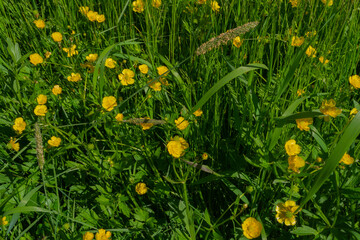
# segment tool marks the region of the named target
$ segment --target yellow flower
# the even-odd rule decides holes
[[[324,100],[322,103],[322,107],[321,105],[320,110],[324,115],[326,115],[330,116],[334,118],[341,114],[342,110],[334,106],[336,105],[336,104],[334,100],[332,99],[328,100]]]
[[[124,69],[121,74],[118,75],[118,77],[121,82],[121,84],[125,86],[128,85],[134,84],[134,79],[132,78],[136,75],[135,74],[132,70],[128,69]]]
[[[81,6],[79,9],[79,12],[84,15],[88,15],[87,14],[89,10],[89,7],[85,6]]]
[[[301,37],[293,36],[292,39],[291,46],[293,46],[298,47],[302,45],[305,39],[303,38],[305,37]]]
[[[290,4],[291,2],[292,7],[298,7],[301,1],[302,0],[289,0]]]
[[[104,97],[102,101],[102,107],[107,111],[112,111],[117,105],[116,98],[113,96],[106,96],[108,97]]]
[[[350,76],[349,79],[350,84],[355,88],[358,89],[360,88],[360,76],[358,75],[352,75],[354,76]]]
[[[105,21],[105,16],[101,14],[100,16],[100,14],[96,16],[96,21],[99,23],[101,23]]]
[[[203,113],[204,112],[200,109],[196,110],[193,114],[198,117],[202,115]]]
[[[76,51],[76,46],[75,44],[73,45],[69,48],[63,48],[63,52],[64,50],[67,54],[67,57],[72,57],[70,56],[77,55],[78,53],[77,49]]]
[[[105,66],[112,69],[115,68],[116,64],[116,61],[111,58],[107,58],[105,62]]]
[[[140,123],[141,127],[142,125],[142,130],[147,130],[151,128],[154,124],[152,123],[146,122]],[[144,117],[146,118],[140,118],[143,119],[151,119],[148,117]]]
[[[301,149],[299,145],[298,145],[294,139],[290,139],[292,140],[288,140],[285,144],[285,147],[286,153],[290,156],[298,155],[301,151]]]
[[[1,219],[0,225],[4,226],[8,224],[8,221],[6,220],[6,216],[3,216]]]
[[[261,223],[254,218],[252,217],[250,217],[246,219],[242,224],[243,233],[246,238],[251,239],[259,237],[263,228]]]
[[[302,131],[304,131],[302,130],[308,131],[310,130],[309,125],[313,124],[313,119],[311,118],[303,118],[301,119],[296,119],[296,123],[298,128]]]
[[[316,53],[317,53],[315,48],[314,48],[311,46],[309,46],[306,51],[307,52],[305,52],[308,57],[314,57],[312,58],[316,57]]]
[[[167,76],[168,75],[168,71],[169,69],[165,66],[161,66],[157,68],[158,74],[160,75]]]
[[[52,90],[52,92],[54,95],[58,95],[62,93],[62,89],[59,85],[55,85]]]
[[[40,94],[39,96],[38,94],[37,101],[39,105],[41,105],[46,104],[47,100],[47,96],[42,94]]]
[[[217,1],[212,1],[211,3],[211,7],[213,11],[218,12],[220,8],[220,7]]]
[[[179,130],[183,130],[186,129],[189,124],[189,122],[182,117],[180,117],[176,120],[175,121],[176,126]]]
[[[155,91],[161,91],[162,87],[161,89],[161,83],[158,81],[149,80],[148,83],[149,83],[149,87],[153,89]]]
[[[40,116],[45,116],[45,115],[47,112],[47,106],[45,105],[37,105],[34,110],[35,115]]]
[[[98,240],[110,240],[111,236],[111,232],[107,231],[103,229],[99,229],[98,232],[97,234],[96,232],[95,239]]]
[[[57,147],[59,146],[61,142],[61,138],[55,137],[57,136],[52,136],[50,140],[48,140],[48,144],[53,147]]]
[[[312,31],[306,32],[305,36],[308,37],[312,37],[316,35],[317,33],[315,29],[314,31]]]
[[[20,118],[16,118],[14,123],[13,128],[18,134],[23,134],[21,133],[25,130],[26,126],[26,123],[22,117],[18,117]]]
[[[207,160],[209,156],[208,155],[206,152],[202,154],[202,158],[203,160]]]
[[[90,55],[86,56],[86,60],[90,62],[95,62],[97,60],[98,56],[98,54],[94,53],[96,54],[88,54]]]
[[[141,73],[146,74],[147,74],[149,69],[147,65],[145,64],[143,64],[139,66],[139,69]]]
[[[297,95],[300,96],[304,94],[305,92],[306,91],[302,89],[298,89],[297,91]]]
[[[295,225],[296,223],[295,214],[294,214],[297,209],[300,206],[296,205],[296,202],[291,200],[287,200],[285,203],[281,203],[277,204],[276,209],[277,215],[276,213],[276,218],[278,222],[282,224],[283,223],[285,222],[285,225],[289,226],[291,225]]]
[[[47,51],[46,50],[45,56],[47,59],[51,56],[51,52]]]
[[[201,4],[205,4],[207,0],[198,0],[198,2],[196,3]]]
[[[96,21],[98,13],[93,11],[88,11],[86,15],[89,21],[90,20],[92,22]]]
[[[342,158],[341,157],[340,163],[342,162],[347,165],[349,165],[353,163],[354,162],[354,158],[352,158],[349,154],[345,153]]]
[[[121,113],[118,113],[115,117],[115,118],[118,122],[122,122],[124,117],[125,116]]]
[[[326,5],[324,6],[329,6],[329,7],[333,5],[333,0],[320,0]]]
[[[292,156],[290,156],[289,155],[288,160],[289,167],[287,168],[297,173],[298,173],[301,171],[298,169],[305,166],[305,160],[302,158],[296,155]]]
[[[152,6],[156,8],[159,8],[161,5],[161,0],[153,0],[152,2]]]
[[[62,34],[59,32],[55,32],[51,34],[52,39],[56,42],[61,42],[63,38]]]
[[[137,0],[132,2],[133,7],[133,11],[139,13],[143,12],[144,10],[144,2],[141,0]]]
[[[35,54],[31,54],[30,57],[30,61],[33,65],[37,66],[35,65],[39,64],[43,63],[43,58],[37,53],[33,53]]]
[[[68,76],[67,79],[68,81],[73,82],[77,82],[81,80],[81,75],[78,73],[71,73],[71,76]]]
[[[240,36],[238,36],[234,38],[233,41],[233,45],[238,48],[240,48],[241,44],[242,46],[243,40],[241,40]]]
[[[19,143],[16,143],[16,138],[13,139],[11,136],[9,144],[11,150],[12,149],[16,151],[19,151],[20,147]]]
[[[83,240],[93,240],[94,238],[94,234],[90,232],[86,232],[83,236]]]
[[[45,28],[45,24],[44,20],[40,19],[36,20],[33,21],[33,22],[36,26],[37,28],[41,29]]]
[[[171,140],[167,145],[167,149],[170,155],[171,155],[176,158],[177,158],[181,157],[184,153],[184,152],[189,146],[185,139],[184,139],[181,137],[175,136],[177,137],[171,138]]]
[[[145,183],[139,182],[141,183],[137,183],[135,189],[135,190],[139,195],[143,195],[146,194],[146,193],[148,189]]]
[[[358,112],[359,111],[355,108],[354,108],[350,111],[350,115],[356,115]]]
[[[329,63],[329,60],[324,58],[325,57],[321,56],[319,57],[319,61],[325,65],[325,64]]]
[[[323,159],[321,157],[317,157],[316,160],[316,162],[321,163]]]

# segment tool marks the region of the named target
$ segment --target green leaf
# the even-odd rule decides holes
[[[233,79],[250,71],[252,71],[256,69],[267,69],[266,65],[260,64],[248,64],[250,65],[243,66],[236,69],[231,72],[218,81],[211,89],[207,91],[193,108],[192,107],[191,113],[202,107],[210,98],[226,84]]]
[[[299,235],[302,236],[311,235],[315,235],[319,234],[316,230],[310,227],[306,226],[302,226],[290,232],[293,234]]]
[[[314,138],[321,148],[325,153],[328,153],[328,149],[326,144],[322,136],[314,126],[311,125],[309,126],[311,130],[311,134]]]

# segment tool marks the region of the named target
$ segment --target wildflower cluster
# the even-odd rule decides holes
[[[105,21],[105,16],[103,14],[99,14],[99,13],[95,11],[89,10],[89,7],[85,6],[81,6],[79,9],[79,12],[88,18],[89,21],[93,22],[97,21],[95,22],[101,23]]]

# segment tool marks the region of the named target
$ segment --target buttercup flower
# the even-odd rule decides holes
[[[291,2],[292,7],[298,7],[301,1],[302,0],[289,0],[290,4]]]
[[[118,77],[121,82],[121,84],[125,86],[128,85],[134,84],[134,79],[132,78],[136,75],[135,74],[132,70],[128,69],[124,69],[121,74],[118,75]]]
[[[86,15],[88,13],[89,9],[90,8],[86,6],[82,6],[79,8],[79,12],[84,15]]]
[[[202,160],[207,160],[209,156],[208,155],[206,152],[202,154]]]
[[[90,20],[92,22],[96,21],[96,20],[98,13],[93,11],[88,11],[86,15],[89,21]]]
[[[20,118],[16,118],[13,126],[12,126],[15,131],[19,134],[23,134],[21,133],[25,130],[26,126],[26,123],[22,117],[18,117]]]
[[[67,80],[71,82],[77,82],[81,80],[81,75],[78,73],[71,73],[71,75],[67,77]]]
[[[36,99],[39,105],[41,105],[46,104],[47,100],[47,96],[42,94],[38,95],[37,99]]]
[[[354,162],[354,158],[353,158],[347,153],[345,153],[342,158],[341,157],[340,163],[342,162],[347,165],[349,165],[353,163]]]
[[[301,151],[301,149],[299,145],[298,145],[294,139],[290,139],[292,140],[288,140],[285,144],[285,147],[286,153],[290,156],[298,155]]]
[[[140,123],[141,128],[142,126],[142,130],[147,130],[151,128],[154,124],[152,123],[146,122],[141,122],[143,123]],[[143,119],[151,119],[148,117],[144,117],[146,118],[140,118]]]
[[[360,88],[360,76],[358,75],[352,75],[354,76],[350,76],[349,79],[350,84],[355,88],[358,89]]]
[[[217,1],[212,1],[211,3],[211,7],[213,11],[218,12],[220,8],[220,7]]]
[[[312,37],[316,35],[317,33],[315,29],[314,31],[312,31],[306,32],[305,36],[308,37]]]
[[[69,48],[63,48],[63,52],[64,50],[67,54],[67,57],[72,57],[70,56],[77,55],[78,53],[77,49],[76,51],[76,46],[75,44],[73,45]]]
[[[288,160],[289,167],[287,168],[297,173],[298,173],[301,171],[298,169],[305,166],[305,160],[302,158],[296,155],[292,156],[290,156],[289,155]]]
[[[55,137],[57,136],[52,136],[50,140],[48,140],[48,144],[53,147],[57,147],[59,146],[61,142],[61,138]]]
[[[98,240],[110,240],[111,236],[111,232],[107,231],[103,229],[99,229],[98,232],[97,234],[96,232],[95,239]]]
[[[276,209],[276,218],[278,222],[282,224],[283,223],[285,222],[285,225],[289,226],[291,225],[295,225],[296,223],[295,214],[294,214],[297,209],[300,206],[296,205],[295,201],[289,200],[288,199],[285,203],[281,203],[277,204]]]
[[[159,8],[161,5],[161,0],[152,0],[152,6],[156,8]]]
[[[303,43],[305,39],[303,38],[305,37],[301,37],[293,36],[292,39],[291,45],[297,47],[301,46]]]
[[[115,68],[116,64],[116,61],[111,58],[107,58],[105,62],[105,66],[112,69]]]
[[[241,44],[242,46],[243,40],[241,40],[240,36],[238,36],[234,38],[233,41],[233,45],[238,48],[240,48]]]
[[[356,115],[358,112],[359,111],[355,108],[354,108],[350,111],[350,115]]]
[[[169,69],[165,66],[161,66],[157,68],[158,73],[159,75],[163,75],[163,77],[168,75],[168,71]]]
[[[253,217],[249,217],[242,223],[242,227],[244,236],[249,239],[253,239],[259,237],[261,233],[262,229],[262,224],[254,218]]]
[[[139,195],[143,195],[146,194],[146,193],[148,189],[145,183],[139,182],[141,183],[137,183],[135,189],[135,190]]]
[[[98,56],[98,54],[94,53],[96,54],[88,54],[90,55],[86,56],[86,60],[90,62],[95,62],[97,60]]]
[[[45,56],[47,59],[51,56],[51,52],[47,51],[46,50]]]
[[[34,110],[35,115],[40,116],[45,116],[45,115],[47,112],[47,106],[45,105],[37,105]]]
[[[121,113],[118,113],[115,117],[115,118],[118,122],[122,122],[124,117],[125,116]]]
[[[161,82],[157,81],[149,80],[148,83],[149,83],[149,87],[153,89],[155,91],[161,91],[162,87],[161,89]]]
[[[36,20],[33,21],[33,22],[36,26],[37,28],[41,29],[45,28],[45,24],[44,20],[40,19]]]
[[[306,51],[307,52],[305,52],[308,57],[314,57],[312,58],[316,57],[316,53],[317,53],[316,49],[311,46],[309,46]]]
[[[8,221],[6,220],[6,216],[3,216],[1,219],[0,225],[4,226],[8,224]]]
[[[51,38],[56,42],[61,42],[63,38],[62,34],[59,32],[55,32],[51,34]]]
[[[180,158],[184,153],[184,152],[189,146],[185,139],[181,137],[175,136],[177,137],[171,138],[171,140],[167,145],[167,149],[170,155],[171,155],[176,158]]]
[[[341,114],[342,110],[334,106],[336,105],[336,104],[334,100],[332,99],[328,100],[324,100],[322,103],[322,107],[321,105],[320,110],[324,115],[326,115],[330,116],[334,118]]]
[[[19,143],[16,143],[16,138],[13,139],[11,136],[10,140],[9,144],[8,144],[11,150],[12,149],[16,151],[19,151],[20,147]]]
[[[204,112],[200,109],[196,110],[193,114],[198,117],[202,115],[203,113]]]
[[[94,234],[90,232],[86,232],[83,236],[83,240],[93,240],[94,238]]]
[[[139,66],[139,69],[141,73],[146,74],[147,74],[149,69],[147,65],[145,64],[143,64]]]
[[[101,23],[105,21],[105,16],[101,14],[100,16],[100,14],[96,16],[96,21],[99,23]]]
[[[298,128],[302,131],[304,131],[302,130],[308,131],[310,130],[309,125],[313,124],[313,119],[311,118],[303,118],[301,119],[296,119],[296,123]]]
[[[112,111],[117,105],[116,98],[112,96],[106,96],[108,97],[104,97],[102,101],[102,107],[107,111]]]
[[[325,65],[325,64],[329,63],[329,60],[324,58],[325,57],[321,56],[319,57],[319,61]]]
[[[324,6],[329,6],[329,7],[333,5],[333,0],[320,0],[326,5]]]
[[[35,65],[39,64],[43,63],[43,59],[39,54],[35,53],[33,54],[31,54],[29,58],[30,58],[30,62],[34,65],[37,66]]]
[[[298,89],[297,91],[297,95],[300,96],[304,94],[305,92],[306,91],[302,89]]]
[[[55,85],[52,90],[52,92],[54,95],[58,95],[62,93],[62,89],[59,85]]]
[[[176,126],[179,130],[183,130],[186,129],[189,124],[189,122],[182,117],[180,117],[176,120],[175,121]]]
[[[137,0],[132,2],[133,7],[133,11],[139,13],[143,12],[144,10],[144,2],[141,0]]]

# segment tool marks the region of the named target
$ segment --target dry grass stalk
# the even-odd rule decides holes
[[[42,136],[40,128],[39,123],[35,123],[35,134],[36,148],[38,163],[39,167],[42,172],[44,164],[45,163],[44,156],[44,152]]]
[[[214,48],[218,48],[219,46],[224,45],[228,43],[228,41],[232,40],[236,37],[249,31],[257,26],[259,22],[255,21],[256,22],[250,22],[243,25],[230,30],[215,37],[204,43],[199,47],[197,48],[196,53],[197,56],[202,55],[206,53]]]
[[[165,123],[167,122],[163,120],[152,119],[138,118],[132,118],[134,119],[123,120],[123,122],[131,123],[132,124],[136,124],[149,123],[156,125],[166,124]]]

